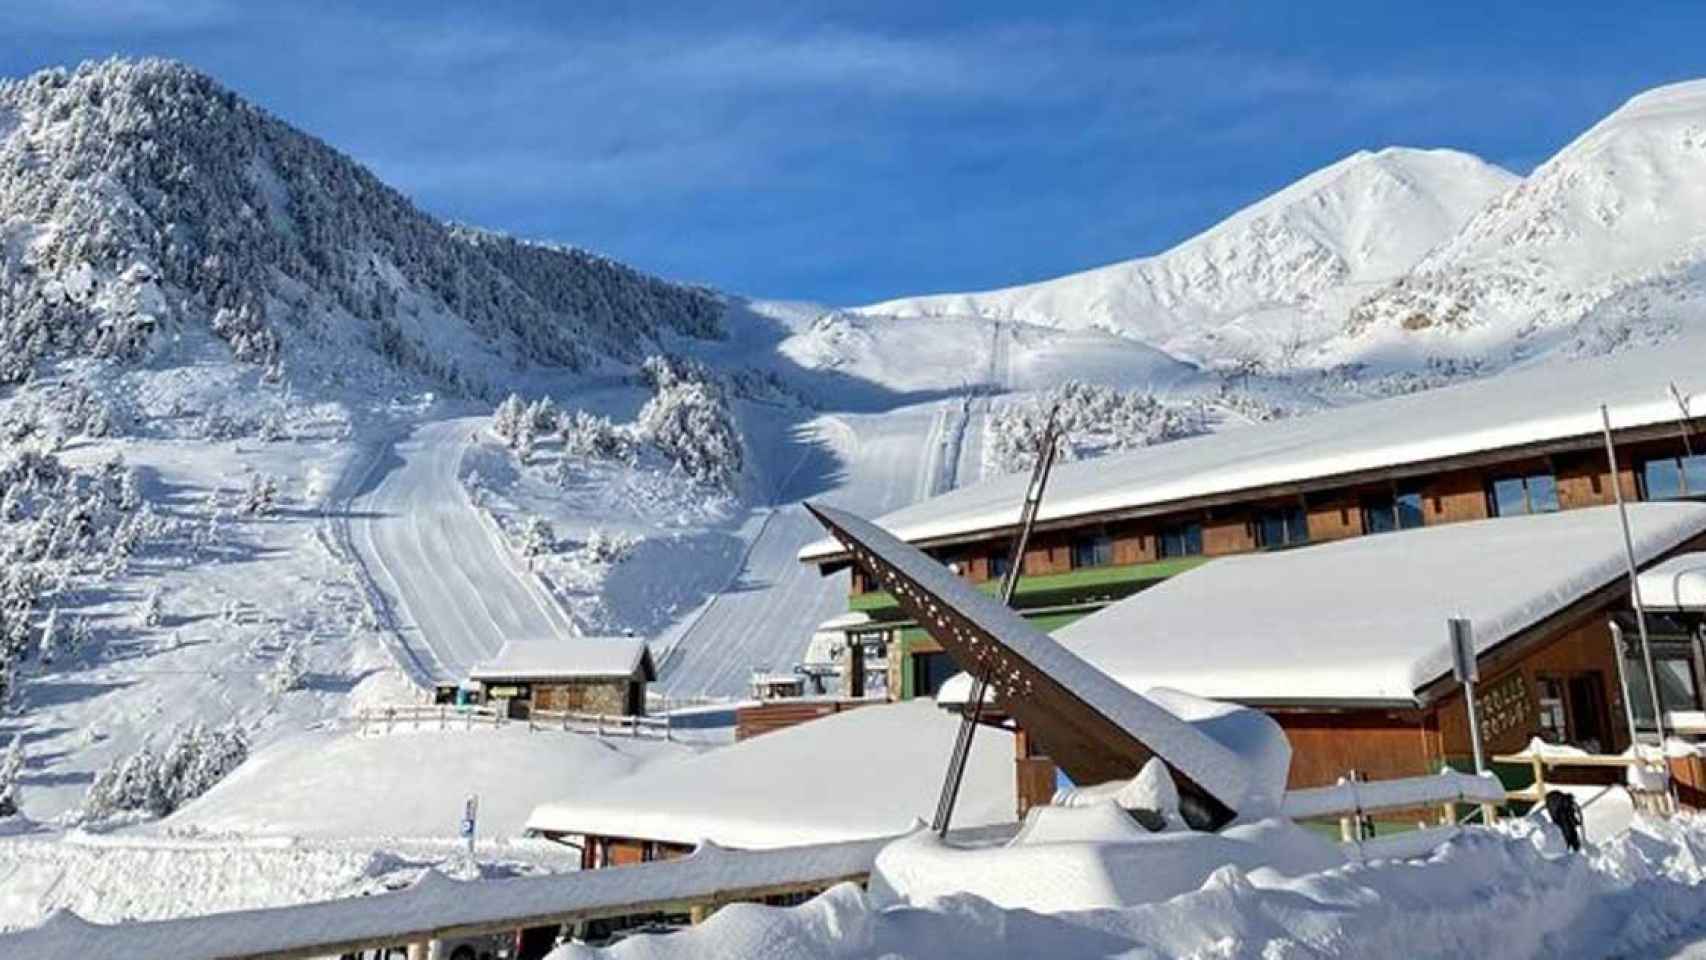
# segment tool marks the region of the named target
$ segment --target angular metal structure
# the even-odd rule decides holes
[[[1108,677],[1040,631],[996,599],[978,591],[925,554],[869,522],[844,511],[808,503],[807,508],[843,546],[859,566],[896,599],[898,605],[941,645],[963,670],[989,679],[1002,706],[1073,780],[1083,785],[1132,778],[1152,756],[1166,763],[1181,794],[1181,814],[1194,829],[1215,830],[1232,820],[1249,784],[1242,762],[1232,751],[1158,705]]]

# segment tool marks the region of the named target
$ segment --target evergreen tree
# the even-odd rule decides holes
[[[51,608],[40,629],[39,642],[39,656],[43,664],[52,664],[60,652],[62,645],[62,630],[59,620],[58,606]]]
[[[14,734],[7,750],[0,758],[0,817],[6,817],[18,814],[21,810],[21,778],[25,765],[24,747],[21,734]]]

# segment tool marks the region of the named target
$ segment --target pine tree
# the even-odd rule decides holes
[[[145,596],[138,612],[138,622],[140,626],[151,628],[159,626],[163,619],[163,598],[159,588],[151,588]]]
[[[555,532],[545,518],[531,514],[523,524],[522,533],[522,553],[530,557],[551,553],[555,550],[556,540]]]
[[[14,734],[7,750],[0,758],[0,817],[9,817],[21,812],[20,798],[21,788],[21,777],[25,764],[24,748],[21,734]]]
[[[40,629],[39,642],[39,656],[43,664],[52,664],[58,655],[62,645],[62,630],[59,623],[59,612],[57,606],[51,608]]]
[[[494,412],[492,427],[494,433],[511,445],[515,443],[526,422],[527,414],[526,404],[518,394],[511,392]]]

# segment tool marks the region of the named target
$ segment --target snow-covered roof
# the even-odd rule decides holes
[[[1706,553],[1691,552],[1673,557],[1640,573],[1638,581],[1642,601],[1646,608],[1656,610],[1695,610],[1706,611]]]
[[[1037,518],[1041,521],[1150,506],[1427,461],[1592,434],[1602,429],[1598,404],[1608,404],[1615,429],[1674,422],[1680,413],[1667,385],[1674,382],[1696,412],[1706,411],[1706,372],[1695,351],[1671,346],[1601,358],[1546,365],[1436,390],[1365,403],[1288,420],[1254,425],[1056,467]],[[1028,476],[1015,473],[938,496],[879,517],[878,525],[911,542],[1009,527],[1017,522]],[[819,561],[843,554],[838,544],[826,538],[807,545],[798,553],[802,561]]]
[[[625,637],[577,637],[570,639],[530,639],[506,641],[494,659],[473,666],[469,672],[470,678],[483,681],[569,679],[599,677],[628,677],[643,669],[646,679],[656,679],[646,642],[640,639]]]
[[[1535,516],[1468,522],[1360,537],[1295,550],[1230,556],[1189,571],[1056,631],[1056,640],[1134,690],[1164,685],[1211,698],[1265,702],[1414,701],[1418,690],[1451,671],[1446,620],[1456,615],[1471,619],[1477,649],[1483,652],[1627,574],[1616,507],[1596,507]],[[1706,503],[1634,503],[1629,509],[1637,557],[1643,564],[1706,532]]]
[[[885,836],[902,832],[933,812],[959,722],[926,699],[899,704],[868,706],[828,716],[689,757],[655,763],[632,776],[536,808],[526,825],[540,831],[642,838],[688,844],[707,839],[725,846],[754,849]],[[1011,733],[984,729],[973,744],[954,824],[966,827],[1010,822],[1014,819],[1013,750]]]

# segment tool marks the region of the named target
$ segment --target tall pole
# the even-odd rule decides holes
[[[1010,606],[1022,568],[1026,548],[1058,449],[1057,407],[1050,412],[1022,507],[1019,528],[1012,545],[1001,591],[1002,604]],[[940,835],[946,836],[976,730],[979,725],[988,685],[988,673],[974,668],[970,698],[962,710],[962,719],[931,828]]]
[[[1611,481],[1619,513],[1625,550],[1625,556],[1633,606],[1636,617],[1644,665],[1653,707],[1655,731],[1661,751],[1664,743],[1664,721],[1644,607],[1639,584],[1639,576],[1626,503],[1622,493],[1618,464],[1607,406],[1602,404],[1600,408],[1602,416],[1603,434],[1611,475]],[[1637,738],[1636,731],[1631,729],[1632,742]]]

